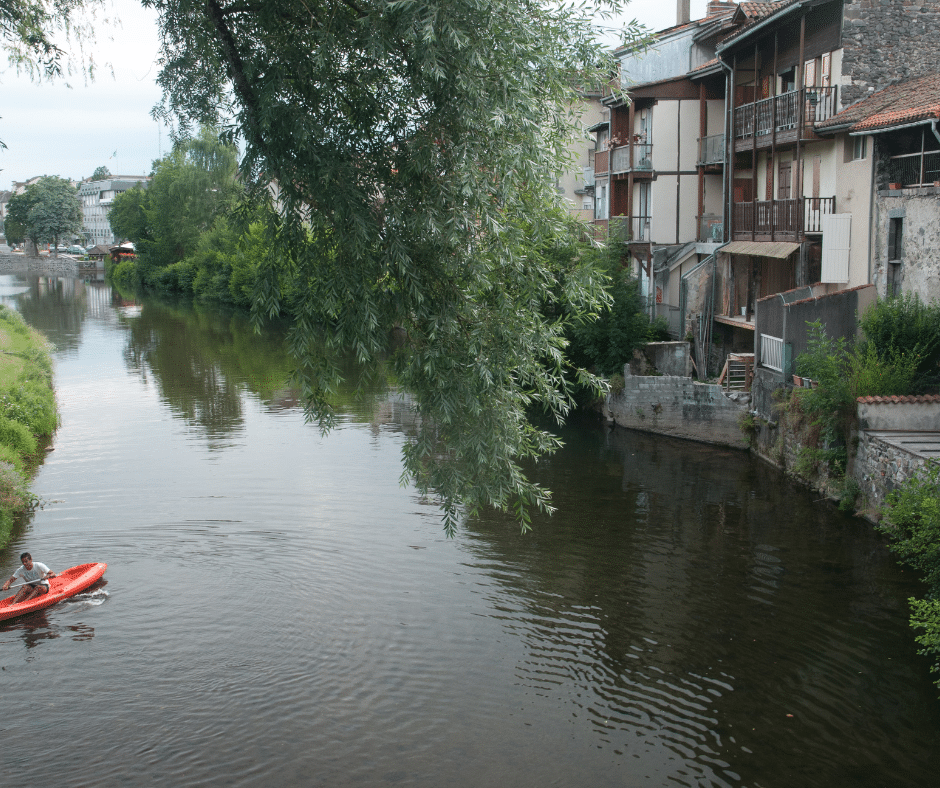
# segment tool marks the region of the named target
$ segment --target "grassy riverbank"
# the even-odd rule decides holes
[[[18,313],[6,307],[0,307],[0,548],[8,542],[16,517],[35,505],[36,499],[29,487],[32,474],[38,464],[40,449],[51,436],[59,422],[52,383],[52,363],[49,344],[40,333],[27,326]]]

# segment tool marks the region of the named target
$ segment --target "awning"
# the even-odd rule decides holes
[[[718,250],[720,252],[732,254],[758,256],[785,259],[800,247],[800,243],[790,242],[764,242],[742,241],[733,241]]]

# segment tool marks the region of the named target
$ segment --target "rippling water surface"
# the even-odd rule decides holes
[[[905,598],[918,591],[863,522],[846,518],[746,455],[583,423],[565,431],[566,448],[533,472],[556,493],[558,512],[523,536],[508,519],[493,515],[464,523],[455,539],[444,538],[437,508],[399,484],[400,452],[411,427],[408,404],[380,391],[361,402],[345,396],[339,427],[325,437],[307,424],[284,380],[290,365],[277,334],[255,336],[241,319],[216,312],[124,302],[101,283],[10,275],[0,277],[0,296],[55,341],[61,425],[34,487],[47,502],[0,555],[0,574],[12,572],[22,549],[56,569],[94,560],[109,563],[103,585],[42,613],[0,625],[0,785],[416,786],[938,786],[940,701],[905,623]]]

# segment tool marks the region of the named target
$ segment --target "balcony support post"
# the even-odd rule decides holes
[[[754,218],[752,226],[752,241],[756,241],[757,217],[757,160],[756,153],[757,147],[758,115],[758,109],[760,93],[760,78],[758,68],[758,44],[755,40],[753,58],[754,100],[752,107],[753,116],[752,139],[751,182],[752,206]]]
[[[797,128],[796,146],[793,178],[795,179],[792,196],[799,200],[798,204],[802,206],[803,188],[802,142],[804,129],[806,92],[805,87],[805,48],[806,14],[804,10],[800,22],[800,41],[799,78],[797,95],[799,118]],[[801,211],[797,219],[797,239],[801,244],[804,239],[804,218]]]

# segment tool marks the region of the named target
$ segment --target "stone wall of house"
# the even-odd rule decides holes
[[[924,75],[937,71],[937,43],[940,39],[940,4],[935,0],[845,0],[843,32],[843,83],[840,87],[842,107],[848,106],[899,79]]]
[[[922,187],[880,191],[876,200],[874,264],[872,279],[880,296],[884,297],[893,284],[899,285],[901,293],[916,293],[926,300],[934,298],[940,291],[940,187]],[[889,225],[892,218],[903,218],[902,258],[899,264],[887,262]]]
[[[734,448],[746,449],[748,445],[747,437],[741,431],[740,420],[748,411],[748,397],[745,393],[727,395],[721,386],[698,383],[686,376],[651,376],[631,375],[629,365],[624,365],[624,390],[608,396],[604,406],[604,414],[619,426]]]
[[[899,487],[925,464],[924,458],[884,440],[876,433],[863,431],[858,434],[858,443],[852,469],[852,476],[859,485],[864,501],[859,503],[864,507],[862,513],[870,519],[877,520],[879,510],[888,494]]]

